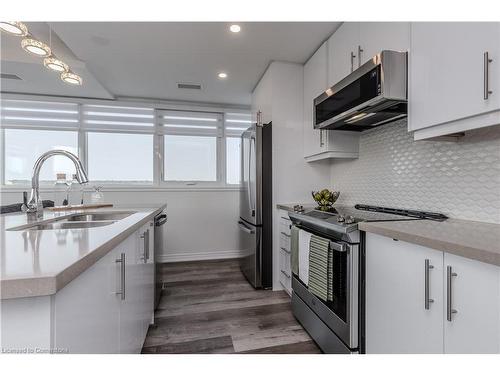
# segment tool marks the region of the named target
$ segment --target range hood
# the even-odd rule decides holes
[[[339,82],[314,99],[314,111],[313,126],[317,129],[330,129],[352,131],[362,131],[403,118],[407,116],[407,52],[384,50],[371,59]]]

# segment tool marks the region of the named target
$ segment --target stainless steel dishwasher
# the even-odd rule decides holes
[[[155,296],[154,305],[155,311],[158,305],[161,295],[163,284],[161,268],[161,265],[159,257],[165,253],[166,233],[166,223],[168,219],[167,214],[165,209],[154,218],[154,235],[155,257]]]

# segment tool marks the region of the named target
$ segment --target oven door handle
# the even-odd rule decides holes
[[[332,250],[339,252],[347,252],[348,250],[348,246],[345,245],[347,244],[330,241],[329,245]]]
[[[351,248],[344,243],[339,242],[335,242],[330,240],[329,245],[331,249],[337,252],[348,252],[350,249]],[[294,224],[292,224],[292,225],[301,230],[303,230],[309,233],[311,233],[310,232],[300,225]]]

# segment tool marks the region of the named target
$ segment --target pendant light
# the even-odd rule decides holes
[[[30,53],[40,57],[46,57],[50,56],[51,52],[51,51],[50,47],[46,44],[33,38],[29,36],[22,40],[21,45],[24,50]]]
[[[69,71],[69,66],[61,60],[56,57],[57,56],[52,55],[50,56],[45,58],[43,62],[45,67],[56,72],[60,73]],[[52,31],[49,27],[49,48],[52,49],[52,39],[51,35]]]
[[[0,30],[15,36],[25,36],[28,34],[28,30],[26,26],[21,22],[16,21],[12,21],[8,22],[4,21],[0,22]]]
[[[52,70],[60,73],[69,71],[69,66],[65,63],[54,56],[53,55],[45,58],[43,62],[45,67]]]
[[[65,72],[61,73],[61,79],[66,83],[73,85],[78,85],[78,86],[82,85],[82,78],[78,75],[69,71],[67,72]]]

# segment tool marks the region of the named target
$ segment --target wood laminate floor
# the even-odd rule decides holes
[[[161,276],[166,286],[155,314],[156,324],[150,327],[142,351],[144,353],[238,353],[307,354],[320,353],[320,350],[292,315],[290,297],[283,291],[274,292],[270,291],[256,290],[248,283],[239,269],[238,260],[226,260],[171,263],[164,263]]]

